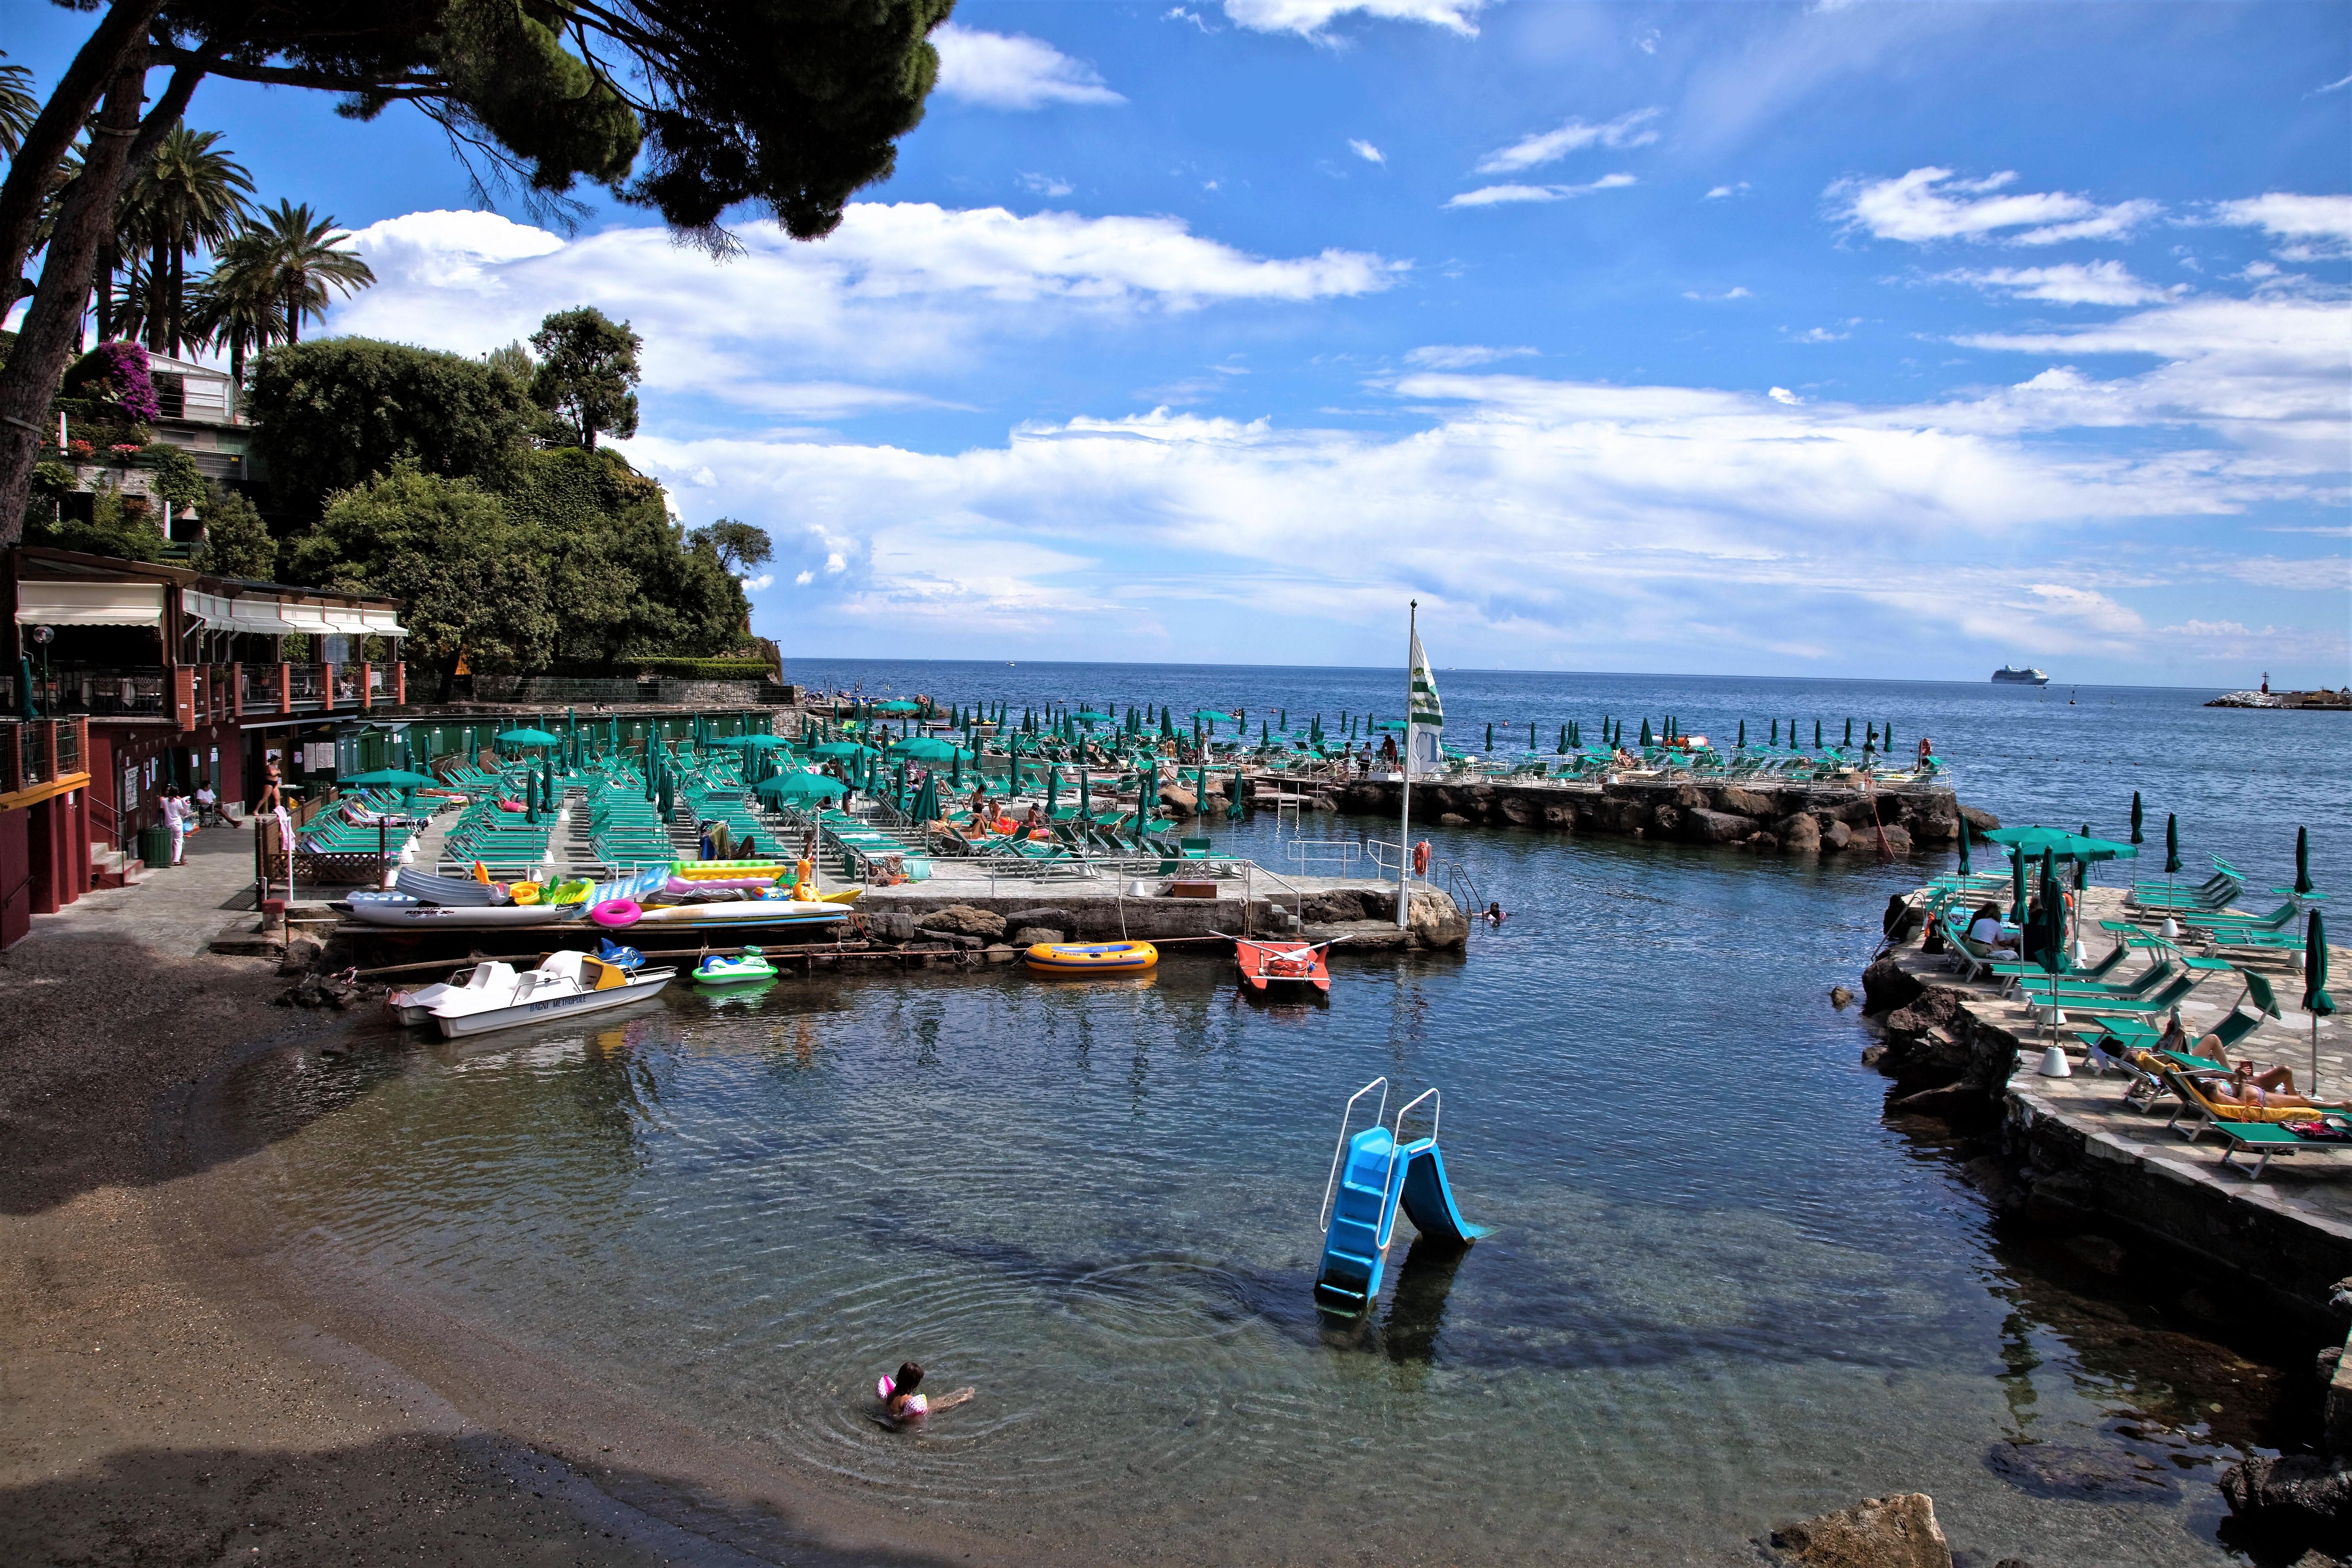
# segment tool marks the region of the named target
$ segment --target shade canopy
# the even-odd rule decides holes
[[[541,730],[526,728],[502,732],[496,737],[499,742],[504,744],[541,746],[560,744],[561,737]]]
[[[1201,710],[1193,712],[1190,717],[1193,720],[1207,722],[1234,722],[1233,714],[1217,710]]]
[[[761,733],[722,738],[712,742],[714,746],[739,749],[754,749],[764,750],[790,746],[793,742],[784,737],[772,734]]]
[[[789,773],[762,781],[756,788],[757,795],[763,800],[774,805],[801,804],[835,799],[848,793],[847,787],[839,781],[826,775],[803,773]]]
[[[872,704],[871,710],[877,713],[889,714],[910,714],[921,711],[924,705],[909,700],[898,700]]]
[[[78,583],[28,580],[18,582],[16,621],[21,625],[84,626],[160,626],[163,616],[164,584],[129,582]]]
[[[947,741],[919,736],[893,742],[888,752],[894,758],[925,761],[944,761],[961,758],[968,759],[972,755]]]
[[[845,741],[832,741],[820,743],[809,749],[814,755],[831,758],[848,758],[873,754],[873,749],[856,742]]]
[[[1984,839],[2007,846],[2028,857],[2048,854],[2065,858],[2087,861],[2137,858],[2138,849],[2133,845],[2090,837],[2077,832],[2038,826],[1996,828],[1979,835]]]

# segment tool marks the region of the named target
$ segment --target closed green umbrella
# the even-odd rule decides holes
[[[1059,784],[1059,767],[1049,766],[1046,774],[1046,789],[1045,808],[1049,816],[1055,811]]]
[[[1958,874],[1964,879],[1972,875],[1970,858],[1970,844],[1971,827],[1964,814],[1959,822]]]
[[[1645,717],[1643,721],[1638,742],[1645,751],[1654,745],[1654,737],[1649,721]]]
[[[525,821],[527,825],[536,825],[539,820],[539,788],[536,774],[525,773]]]
[[[2179,858],[2177,814],[2168,814],[2166,835],[2166,860],[2164,870],[2168,877],[2178,873],[2181,868],[2181,862]]]
[[[1817,719],[1814,725],[1813,746],[1816,751],[1822,749],[1822,721]]]
[[[666,769],[662,775],[658,788],[657,807],[659,814],[666,825],[674,816],[675,799],[671,777]]]
[[[2303,1005],[2312,1019],[2312,1097],[2319,1099],[2319,1075],[2316,1037],[2319,1017],[2333,1015],[2336,1007],[2325,987],[2328,978],[2329,958],[2322,912],[2313,909],[2308,914],[2305,959],[2305,987]]]
[[[1090,778],[1091,768],[1082,763],[1078,771],[1079,809],[1081,820],[1091,820]]]
[[[2308,858],[2307,828],[2299,826],[2296,838],[2295,859],[2296,873],[2293,889],[2299,894],[2308,894],[2315,889],[2309,873]]]
[[[2140,792],[2135,790],[2133,794],[2130,813],[2129,842],[2137,846],[2144,842],[2143,828],[2143,805]]]
[[[913,818],[919,823],[929,823],[939,820],[941,814],[937,778],[935,774],[927,773],[916,800]]]
[[[1845,721],[1844,732],[1843,744],[1849,747],[1853,744],[1852,731],[1852,721],[1850,717]]]
[[[1486,727],[1485,750],[1491,754],[1494,748],[1493,731],[1493,726],[1490,721]]]
[[[1139,779],[1138,810],[1139,826],[1148,825],[1157,814],[1159,804],[1159,789],[1156,767],[1148,765],[1142,769]]]
[[[1743,718],[1738,722],[1738,734],[1735,745],[1736,750],[1745,751],[1745,721]]]
[[[2021,932],[2028,916],[2026,857],[2021,849],[2011,852],[2011,891],[2012,902],[2010,916],[2011,921],[2020,927]]]

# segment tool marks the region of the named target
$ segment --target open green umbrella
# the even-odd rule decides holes
[[[2034,826],[1996,828],[1980,834],[1987,840],[2010,847],[2028,857],[2045,853],[2070,859],[2094,861],[2137,858],[2137,850],[2131,845],[2096,838],[2063,829]]]
[[[871,749],[856,742],[846,741],[830,741],[822,742],[811,748],[811,754],[822,757],[849,759],[871,754]]]
[[[2315,889],[2309,873],[2308,860],[2307,827],[2298,827],[2295,853],[2296,874],[2293,887],[2296,894],[2308,894]]]
[[[913,818],[919,823],[929,823],[939,820],[941,816],[937,774],[927,773],[917,795]]]
[[[2133,794],[2130,813],[2130,825],[2129,842],[2135,845],[2144,843],[2143,827],[2143,805],[2140,792],[2135,790]]]
[[[496,737],[499,743],[524,746],[551,746],[560,743],[560,737],[541,729],[522,728],[504,732]]]
[[[894,759],[910,759],[928,762],[954,760],[968,754],[950,742],[929,737],[913,737],[894,742],[889,745],[888,753]]]

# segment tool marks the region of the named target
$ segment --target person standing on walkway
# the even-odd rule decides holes
[[[166,786],[162,798],[161,807],[170,839],[170,865],[176,867],[184,864],[184,844],[188,823],[186,805],[175,786]]]

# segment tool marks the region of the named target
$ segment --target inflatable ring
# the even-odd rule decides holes
[[[636,923],[642,918],[643,910],[634,900],[615,899],[598,903],[590,912],[590,918],[599,925],[613,929],[624,928]]]
[[[530,881],[509,883],[508,891],[512,902],[519,906],[537,905],[541,900],[541,884]]]

